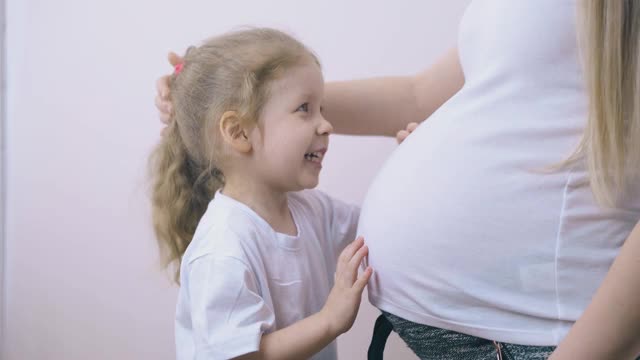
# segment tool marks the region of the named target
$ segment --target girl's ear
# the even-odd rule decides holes
[[[221,117],[219,123],[220,131],[225,142],[238,151],[246,154],[252,150],[252,145],[248,138],[249,129],[245,129],[241,120],[237,112],[233,111],[226,111]]]

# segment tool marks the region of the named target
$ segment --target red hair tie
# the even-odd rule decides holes
[[[174,66],[174,74],[179,74],[183,69],[184,63],[179,63]]]

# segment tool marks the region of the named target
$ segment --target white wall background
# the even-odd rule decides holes
[[[5,275],[4,277],[5,265],[5,239],[4,232],[5,226],[4,222],[5,216],[5,199],[4,195],[6,190],[4,177],[5,151],[4,131],[5,119],[5,96],[6,92],[5,73],[5,35],[6,33],[5,0],[0,0],[0,195],[0,287],[0,309],[4,310],[4,304],[5,300],[4,289]],[[4,311],[0,311],[0,360],[2,357],[2,341],[5,331],[5,320]]]
[[[439,54],[455,42],[457,24],[469,0],[323,1],[306,2],[290,0],[181,1],[155,0],[6,0],[8,26],[7,45],[6,140],[6,239],[3,311],[5,326],[1,347],[4,360],[174,359],[173,317],[177,291],[156,265],[157,253],[151,229],[145,174],[146,157],[159,136],[160,126],[153,104],[155,78],[171,70],[164,58],[169,49],[181,51],[188,45],[242,25],[263,25],[279,27],[297,36],[320,55],[327,80],[416,72],[434,61]],[[361,203],[370,180],[395,145],[393,139],[334,137],[319,188],[345,200]],[[341,359],[364,359],[377,311],[364,298],[363,308],[353,329],[338,340]],[[387,358],[397,360],[414,358],[399,339],[393,338],[387,350]]]

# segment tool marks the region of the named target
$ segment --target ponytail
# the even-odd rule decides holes
[[[154,228],[160,248],[161,263],[164,268],[175,264],[174,281],[179,284],[181,258],[192,239],[198,223],[215,193],[224,183],[222,175],[217,169],[203,170],[195,162],[190,159],[183,142],[176,122],[172,121],[170,127],[160,143],[153,152],[150,159],[150,169],[152,181],[152,215]]]

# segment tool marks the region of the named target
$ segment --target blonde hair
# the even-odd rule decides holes
[[[159,244],[162,267],[175,266],[175,282],[179,283],[181,258],[192,239],[198,223],[216,191],[224,185],[224,174],[222,170],[228,158],[224,156],[219,137],[218,122],[225,111],[236,111],[245,125],[256,124],[262,108],[269,95],[270,83],[280,77],[285,70],[306,61],[312,60],[319,65],[317,58],[301,43],[285,33],[273,29],[261,28],[234,32],[210,39],[198,48],[191,47],[185,55],[182,70],[168,79],[173,110],[167,131],[151,155],[149,160],[150,176],[152,183],[152,216],[155,233]]]
[[[580,145],[568,162],[584,157],[588,167],[591,190],[599,204],[607,206],[614,206],[636,178],[640,169],[640,70],[639,66],[640,48],[640,0],[583,0],[578,11],[580,21],[580,41],[585,67],[585,76],[589,100],[588,119],[585,131]]]

